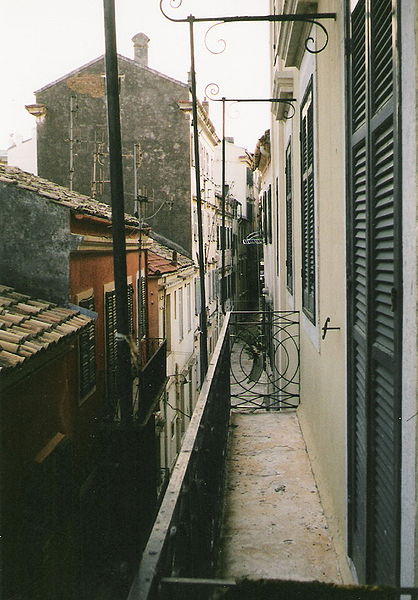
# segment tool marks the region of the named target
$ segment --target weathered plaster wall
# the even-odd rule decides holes
[[[329,43],[325,51],[314,59],[307,58],[316,62],[313,84],[314,95],[315,129],[315,228],[317,238],[316,251],[316,320],[314,325],[302,315],[301,323],[301,398],[300,419],[324,507],[339,556],[344,580],[349,582],[351,577],[346,560],[347,469],[346,330],[346,252],[345,231],[346,225],[345,156],[344,51],[343,19],[337,19],[336,23],[328,23]],[[329,332],[323,341],[321,328],[329,316],[331,326],[341,329]],[[323,2],[318,5],[318,10],[338,10],[340,2]],[[303,68],[301,68],[301,86],[303,86]]]
[[[190,138],[188,118],[180,111],[177,101],[189,99],[187,86],[127,59],[119,57],[121,123],[123,154],[125,205],[126,212],[134,213],[134,144],[140,143],[143,155],[142,163],[138,170],[138,186],[147,190],[149,196],[156,198],[146,206],[144,217],[149,217],[166,201],[172,201],[172,209],[167,202],[156,215],[148,220],[155,231],[174,241],[190,253],[191,249],[190,180]],[[46,119],[38,126],[38,174],[62,185],[69,186],[70,144],[70,98],[75,95],[73,116],[74,160],[73,189],[87,195],[92,193],[91,184],[94,164],[95,140],[103,140],[102,150],[103,174],[99,173],[100,165],[96,163],[96,178],[104,180],[103,195],[98,187],[97,199],[110,204],[110,194],[107,141],[107,122],[104,77],[105,67],[101,58],[38,92],[36,100],[47,105]]]
[[[4,227],[0,252],[0,270],[2,283],[14,287],[21,292],[63,304],[69,301],[69,254],[77,246],[79,237],[69,233],[69,210],[65,207],[57,205],[37,194],[0,182],[0,218]]]

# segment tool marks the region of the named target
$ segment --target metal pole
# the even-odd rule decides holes
[[[129,425],[132,420],[132,394],[131,365],[129,341],[130,332],[129,327],[126,254],[123,178],[119,96],[119,83],[116,44],[115,17],[114,0],[104,0],[104,18],[106,51],[105,56],[108,123],[112,217],[113,255],[116,303],[117,347],[117,372],[116,377],[122,425]]]
[[[225,314],[226,287],[225,276],[225,257],[226,247],[225,222],[226,200],[226,156],[225,123],[225,96],[222,99],[222,184],[221,223],[221,305],[223,314]]]
[[[69,138],[70,146],[70,151],[69,174],[69,188],[72,192],[73,188],[74,168],[74,114],[76,110],[74,107],[74,102],[75,98],[72,94],[70,97],[70,134]]]
[[[200,169],[197,102],[196,83],[194,51],[194,39],[193,26],[194,18],[190,16],[189,21],[190,42],[191,62],[191,85],[190,89],[192,97],[192,113],[193,127],[194,149],[196,190],[198,233],[198,255],[200,286],[201,308],[199,321],[200,331],[200,366],[201,382],[203,382],[208,366],[207,335],[207,322],[206,307],[205,284],[205,268],[202,217],[202,202],[200,186]]]

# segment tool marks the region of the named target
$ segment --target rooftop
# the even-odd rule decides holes
[[[0,376],[12,369],[20,367],[28,362],[35,356],[82,329],[92,321],[90,318],[74,310],[58,306],[55,304],[44,300],[36,299],[16,291],[11,287],[0,285]]]
[[[151,243],[149,247],[148,256],[148,274],[152,276],[164,275],[193,265],[193,261],[189,258],[178,252],[174,251],[166,246],[150,238]]]
[[[70,208],[74,212],[85,214],[111,221],[112,217],[111,207],[94,199],[35,175],[24,171],[16,167],[12,167],[0,164],[0,184],[5,184],[33,192],[49,200],[54,203]],[[132,226],[138,226],[138,221],[136,217],[125,214],[125,224]]]

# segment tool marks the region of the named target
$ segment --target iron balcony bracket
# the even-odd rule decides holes
[[[329,324],[331,320],[330,316],[326,318],[323,328],[322,326],[323,335],[322,333],[322,339],[324,340],[326,336],[328,331],[333,330],[339,330],[342,328],[338,327],[329,327],[328,323]]]
[[[240,22],[303,22],[318,26],[322,30],[325,35],[325,42],[320,48],[316,49],[310,48],[309,44],[315,41],[310,35],[305,41],[305,49],[309,52],[315,54],[322,52],[327,47],[329,37],[326,28],[319,21],[325,19],[329,19],[336,20],[336,13],[307,13],[295,14],[265,15],[231,16],[207,17],[196,17],[192,15],[181,19],[170,17],[163,9],[164,0],[160,0],[160,10],[167,19],[174,22],[184,22],[193,23],[210,22],[214,23],[205,34],[205,44],[209,51],[214,54],[221,54],[225,49],[226,45],[225,40],[218,40],[223,47],[218,51],[210,50],[206,42],[207,36],[210,30],[214,27],[223,23]],[[182,0],[170,0],[169,4],[173,8],[179,8],[182,4]]]
[[[280,98],[282,99],[274,98],[228,98],[224,97],[218,98],[214,97],[219,94],[219,88],[218,84],[214,83],[209,83],[205,89],[205,95],[209,100],[224,103],[228,102],[233,103],[254,103],[263,102],[278,103],[287,104],[289,108],[292,112],[290,114],[286,114],[285,119],[289,119],[293,117],[295,113],[295,109],[292,103],[297,101],[296,98]]]

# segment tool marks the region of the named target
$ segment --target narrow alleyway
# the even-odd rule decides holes
[[[227,466],[225,509],[221,550],[221,577],[226,578],[244,577],[289,579],[305,581],[312,580],[338,583],[342,582],[336,558],[298,421],[296,412],[258,412],[251,414],[234,412],[231,421],[231,430]]]

